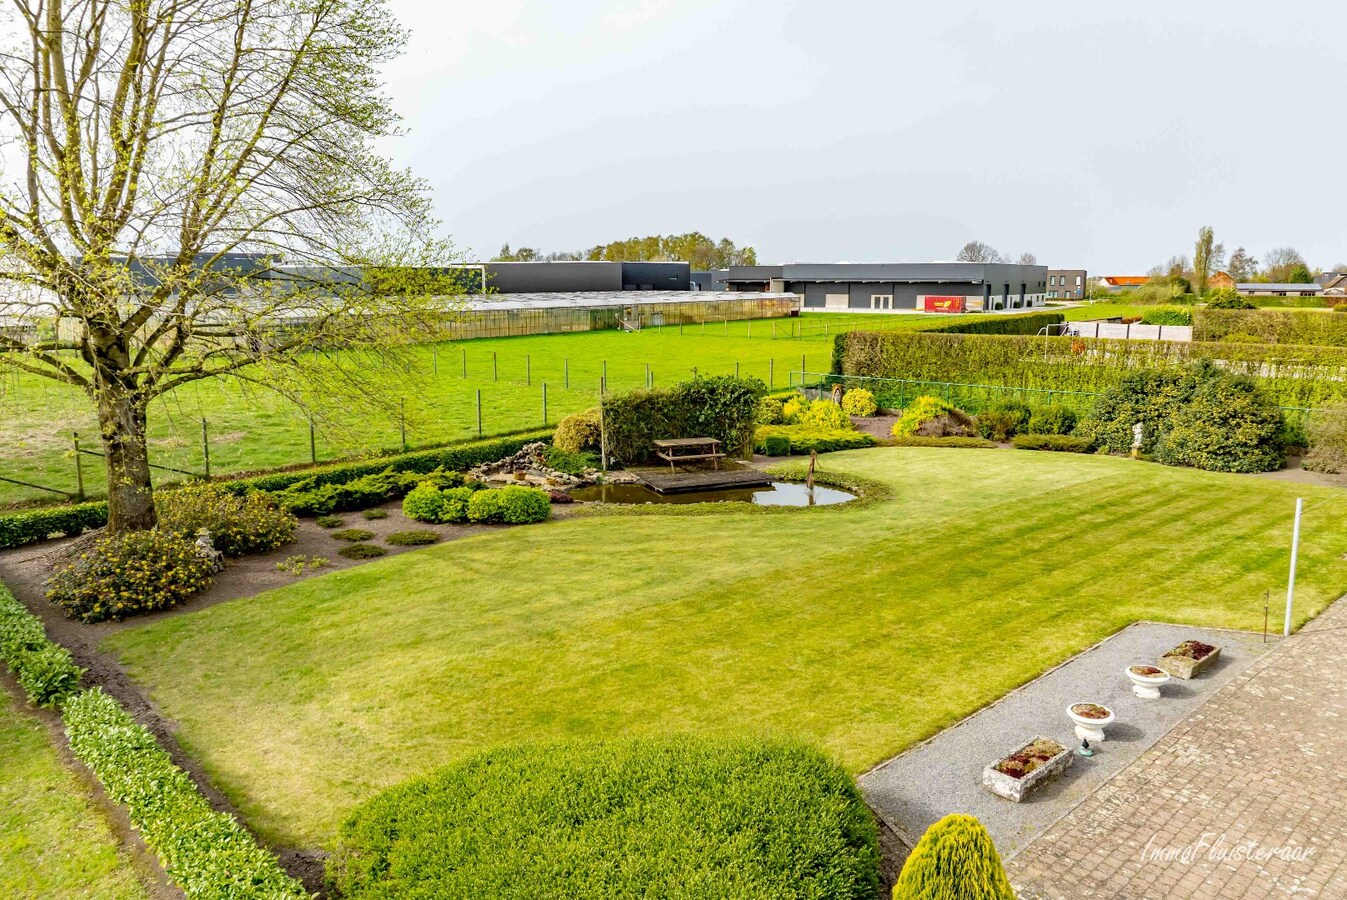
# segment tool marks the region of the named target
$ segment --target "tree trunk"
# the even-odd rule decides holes
[[[152,529],[157,525],[146,437],[146,412],[144,404],[133,398],[106,395],[99,398],[99,415],[108,482],[109,530],[116,532]]]

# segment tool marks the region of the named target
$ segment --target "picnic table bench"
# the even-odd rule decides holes
[[[656,456],[669,462],[671,471],[674,471],[676,462],[709,459],[713,461],[713,465],[718,471],[718,460],[726,455],[718,450],[721,440],[711,438],[695,437],[659,440],[652,441],[656,451]]]

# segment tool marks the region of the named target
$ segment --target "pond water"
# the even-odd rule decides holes
[[[618,504],[667,503],[679,504],[736,501],[766,506],[794,506],[798,507],[832,505],[857,499],[855,495],[838,489],[820,486],[810,489],[804,484],[785,482],[774,482],[765,486],[665,494],[661,494],[641,484],[622,484],[600,485],[575,489],[569,493],[577,501],[585,501]]]

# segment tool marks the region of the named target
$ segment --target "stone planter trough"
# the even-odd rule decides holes
[[[997,795],[1017,803],[1044,782],[1065,770],[1072,764],[1073,754],[1072,750],[1051,739],[1038,737],[1003,758],[983,768],[982,785]]]
[[[1187,680],[1194,678],[1211,665],[1219,658],[1221,650],[1220,646],[1215,646],[1196,641],[1186,641],[1160,657],[1157,665],[1174,677]]]

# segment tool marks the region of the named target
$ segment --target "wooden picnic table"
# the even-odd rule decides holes
[[[656,450],[656,456],[669,462],[671,471],[674,471],[676,462],[708,459],[712,459],[714,468],[718,470],[718,460],[726,455],[718,450],[721,443],[719,439],[700,437],[657,440],[652,442]]]

